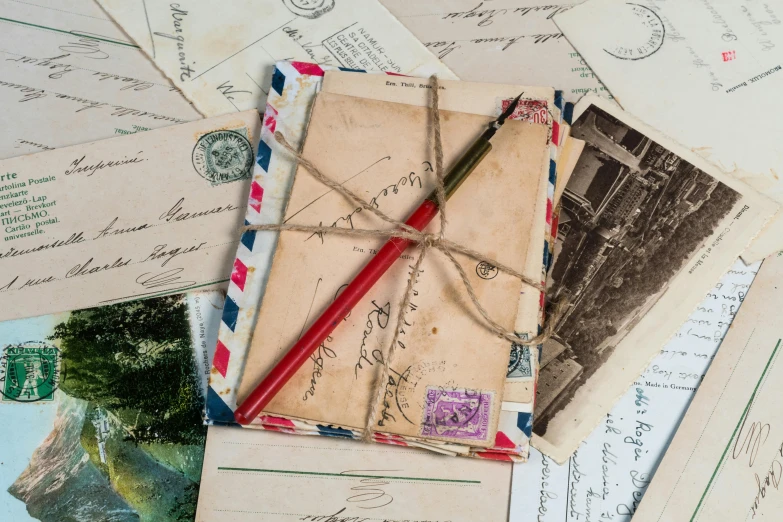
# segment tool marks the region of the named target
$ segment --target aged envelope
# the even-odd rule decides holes
[[[625,109],[763,194],[783,203],[783,158],[779,146],[783,133],[783,120],[775,115],[783,113],[783,99],[780,95],[783,85],[783,1],[704,2],[697,0],[666,2],[647,0],[631,3],[620,0],[592,0],[554,17],[556,23]],[[742,257],[751,260],[760,259],[783,247],[783,216],[777,218]]]
[[[240,519],[247,518],[261,522],[300,521],[329,522],[449,520],[455,522],[503,522],[507,521],[511,464],[461,459],[456,460],[408,448],[383,445],[366,445],[358,448],[356,443],[329,437],[292,437],[281,434],[219,427],[209,427],[196,522],[219,522],[229,516]]]
[[[783,256],[776,254],[765,260],[714,360],[633,518],[634,522],[739,520],[778,520],[783,509],[783,496],[779,488],[783,471],[783,416],[779,405],[783,384],[783,365],[779,365],[783,333],[779,325],[779,311],[783,303],[783,294],[780,283],[783,272]]]
[[[531,85],[549,85],[562,90],[566,101],[575,102],[584,94],[595,94],[610,97],[609,93],[565,38],[553,21],[553,16],[573,8],[574,2],[554,2],[544,3],[533,0],[493,0],[489,2],[478,0],[380,0],[384,5],[428,48],[462,79],[468,81]]]
[[[379,427],[383,432],[484,446],[492,446],[510,348],[486,330],[461,289],[457,272],[435,254],[425,261],[409,315],[411,324],[402,340],[407,349],[398,350],[392,365],[397,401],[382,410]],[[348,181],[361,172],[364,177],[350,184],[396,218],[403,218],[432,190],[432,181],[427,140],[427,108],[321,93],[316,101],[304,148],[305,156],[318,157],[322,169]],[[542,163],[548,163],[547,132],[546,126],[510,121],[496,137],[493,150],[449,203],[449,237],[521,268],[531,247],[539,251],[545,237],[532,218],[546,201],[546,179],[539,175]],[[382,280],[313,358],[314,364],[303,367],[267,409],[268,413],[361,429],[365,423],[374,384],[391,335],[406,275],[418,252],[411,250]],[[316,316],[384,241],[356,241],[338,236],[282,233],[238,394],[239,403],[292,344],[301,328]],[[378,228],[377,218],[366,216],[336,194],[325,197],[324,187],[300,168],[288,206],[286,222],[304,224],[319,223],[360,228]],[[489,430],[469,434],[430,432],[430,425],[422,422],[434,402],[427,402],[428,392],[441,386],[456,394],[480,392]],[[521,284],[505,274],[482,279],[476,262],[460,258],[485,308],[503,324],[513,327]],[[447,163],[463,150],[491,118],[445,111],[443,120]],[[540,261],[530,274],[535,278],[541,271]],[[482,371],[476,371],[476,359],[482,360]]]
[[[0,133],[0,159],[134,133],[201,118],[201,116],[155,67],[144,54],[114,23],[93,0],[73,0],[48,6],[37,3],[0,0],[0,104],[3,108],[3,120],[14,125],[4,125]]]
[[[226,283],[247,198],[247,183],[254,166],[260,123],[256,110],[242,113],[0,161],[0,222],[3,231],[0,247],[0,320],[51,313],[200,288],[215,289]]]
[[[526,100],[522,101],[529,107],[528,114],[519,111],[519,117],[539,117],[543,101],[543,112],[548,115],[535,121],[552,129],[557,126],[553,112],[557,111],[554,102],[554,90],[550,87],[532,87],[512,85],[476,83],[444,80],[440,82],[442,89],[439,104],[442,109],[495,117],[500,111],[501,100],[511,99],[522,92]],[[337,71],[330,71],[325,74],[322,91],[402,103],[424,107],[430,104],[430,96],[426,81],[419,79],[391,79],[376,75],[359,75]],[[503,408],[512,410],[520,408],[510,403],[533,403],[535,360],[530,360],[526,366],[532,370],[528,373],[510,370],[507,379]],[[539,322],[540,293],[524,287],[521,292],[515,331],[532,336],[537,330]],[[527,254],[526,267],[532,273],[543,264],[540,252],[531,248]],[[534,217],[533,222],[542,222],[548,220],[544,213],[547,209],[542,207],[539,214]],[[542,164],[541,177],[548,177],[549,164]],[[533,356],[536,350],[522,350]]]
[[[184,4],[160,0],[129,2],[122,0],[98,0],[106,10],[204,115],[211,116],[253,108],[263,110],[276,60],[292,60],[354,69],[426,76],[436,73],[443,78],[457,78],[418,41],[379,2],[360,0],[231,0],[218,6],[207,0],[194,0]]]
[[[547,292],[551,302],[566,298],[572,306],[557,324],[554,342],[557,354],[540,373],[532,445],[558,462],[564,462],[591,432],[667,341],[777,208],[775,204],[720,171],[700,157],[680,147],[602,98],[590,96],[578,103],[570,134],[586,144],[562,196],[556,255]]]

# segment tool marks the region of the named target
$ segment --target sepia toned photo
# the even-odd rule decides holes
[[[615,348],[663,295],[676,275],[681,272],[742,197],[739,193],[596,106],[591,105],[572,126],[572,136],[585,141],[586,145],[562,196],[554,263],[550,271],[547,291],[549,304],[567,299],[571,306],[557,321],[556,335],[544,345],[541,356],[534,432],[540,436],[546,434],[549,421],[571,401],[577,391],[611,356]]]

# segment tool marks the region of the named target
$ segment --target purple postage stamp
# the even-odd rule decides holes
[[[489,425],[492,411],[492,401],[494,393],[463,389],[448,389],[432,386],[426,388],[426,397],[424,413],[424,419],[421,430],[421,435],[468,440],[487,441],[490,435],[490,429]]]

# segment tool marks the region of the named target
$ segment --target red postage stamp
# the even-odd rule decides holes
[[[534,123],[549,124],[549,113],[546,100],[521,100],[509,119],[528,121]],[[502,112],[506,110],[512,101],[511,99],[501,101],[501,106]]]

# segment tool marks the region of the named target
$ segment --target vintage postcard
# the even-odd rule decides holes
[[[407,349],[398,350],[392,365],[398,400],[383,411],[378,430],[389,433],[481,447],[492,446],[509,357],[508,344],[487,331],[467,300],[455,269],[434,253],[425,260],[402,342]],[[303,153],[321,159],[324,171],[332,173],[396,218],[403,218],[432,190],[431,153],[427,145],[427,108],[324,93],[316,98]],[[540,175],[543,164],[549,164],[548,128],[528,122],[509,121],[497,135],[491,153],[449,202],[450,239],[468,243],[537,278],[541,272],[541,260],[528,272],[526,255],[533,247],[539,255],[545,238],[543,213],[539,224],[534,218],[546,204],[547,179]],[[406,275],[418,252],[412,248],[357,308],[314,358],[314,366],[304,366],[269,406],[266,413],[361,429],[366,421],[377,375],[385,360],[392,326],[398,318],[395,305],[401,299]],[[379,247],[384,240],[356,240],[335,234],[315,235],[290,232],[281,234],[239,391],[239,403],[295,339],[302,326],[308,324]],[[357,211],[339,195],[324,193],[324,187],[300,168],[294,184],[285,222],[305,224],[322,222],[337,227],[374,228],[384,225],[376,218]],[[484,307],[510,329],[515,321],[521,283],[496,270],[488,276],[477,267],[478,263],[458,255]],[[473,397],[487,428],[466,431],[434,429],[424,420],[435,405],[441,388],[454,403]],[[444,143],[448,165],[490,121],[490,117],[443,111]],[[468,362],[478,357],[484,362],[482,372]],[[509,204],[500,211],[497,202],[507,197]],[[502,232],[515,240],[500,240]]]
[[[247,202],[249,181],[255,165],[260,122],[256,110],[208,120],[204,120],[0,161],[0,221],[3,233],[0,237],[0,320],[65,311],[163,294],[180,293],[190,289],[214,289],[225,285],[238,240],[237,234]]]
[[[144,54],[115,24],[94,0],[70,0],[67,5],[0,0],[2,30],[0,34],[0,103],[3,108],[3,120],[14,125],[6,125],[0,138],[0,158],[6,158],[128,134],[197,119],[202,117],[155,67]]]
[[[101,5],[206,117],[255,108],[262,111],[273,80],[274,63],[281,60],[301,61],[320,65],[427,77],[434,73],[445,79],[456,79],[453,73],[434,56],[378,2],[359,0],[233,0],[218,7],[209,0],[194,0],[184,4],[160,0],[129,2],[122,0],[98,0]]]
[[[779,311],[783,304],[780,282],[783,275],[783,256],[776,254],[765,260],[714,360],[635,514],[633,522],[682,521],[704,522],[715,520],[777,520],[783,508],[783,496],[779,489],[783,468],[783,424],[780,411],[781,384],[783,380],[783,364],[778,366],[783,336],[779,320]]]
[[[709,292],[682,326],[579,448],[562,466],[532,448],[528,462],[514,469],[509,522],[578,522],[596,520],[629,522],[639,507],[639,503],[661,472],[660,463],[700,385],[704,383],[705,376],[756,274],[760,262],[748,267],[739,259]],[[671,520],[665,517],[651,521],[662,522]]]
[[[469,81],[532,85],[548,85],[562,90],[565,99],[574,103],[585,94],[595,94],[611,98],[609,93],[579,54],[574,49],[553,21],[553,17],[574,7],[574,2],[542,2],[534,0],[431,0],[424,2],[416,0],[380,0],[383,4],[432,52],[462,80]]]
[[[556,324],[556,336],[543,351],[547,363],[539,375],[533,445],[558,462],[564,462],[584,440],[698,304],[701,299],[775,212],[778,206],[724,174],[698,156],[684,149],[599,97],[587,97],[577,105],[571,135],[587,143],[562,196],[555,257],[547,290],[550,303],[567,298],[571,308]]]
[[[631,3],[620,0],[592,0],[555,16],[555,21],[571,43],[605,84],[623,108],[761,193],[783,203],[783,160],[778,145],[783,137],[783,122],[776,115],[783,112],[783,99],[780,95],[783,84],[783,4],[780,0],[764,1],[708,2],[697,0],[670,2],[647,0]],[[758,260],[783,247],[783,219],[777,218],[743,255],[746,260]]]
[[[194,519],[200,483],[206,430],[201,421],[203,398],[200,376],[206,368],[197,336],[192,342],[191,329],[216,331],[218,315],[211,312],[209,303],[217,300],[219,294],[207,292],[115,304],[98,308],[0,323],[0,417],[3,421],[0,449],[0,510],[3,520],[55,522],[66,520],[176,522]]]
[[[356,443],[332,437],[292,437],[281,434],[210,426],[205,453],[201,492],[198,503],[197,522],[222,522],[227,516],[243,518],[250,517],[257,522],[308,521],[316,522],[405,521],[502,522],[507,520],[511,469],[511,464],[463,459],[456,460],[411,449],[385,445],[365,445],[357,448]]]

